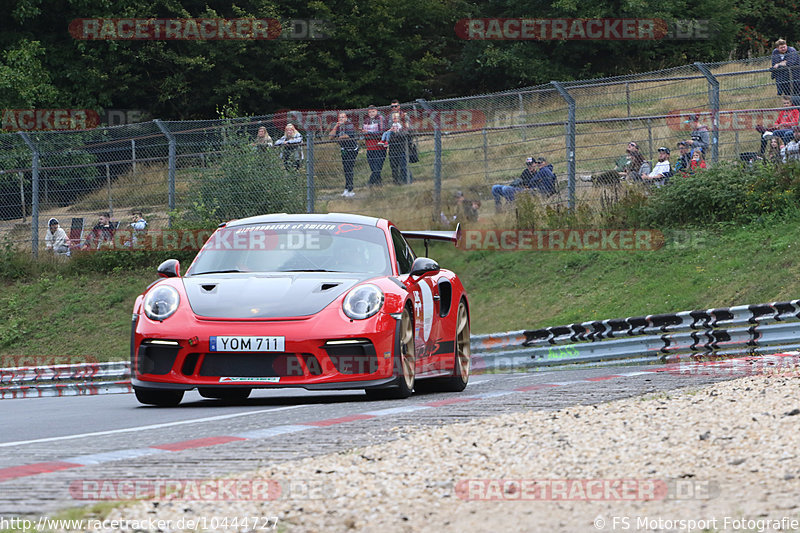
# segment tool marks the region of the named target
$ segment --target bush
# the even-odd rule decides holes
[[[275,149],[260,150],[250,145],[250,141],[242,136],[230,135],[221,155],[216,159],[214,167],[205,170],[198,186],[196,197],[189,209],[182,216],[185,222],[218,222],[258,215],[279,212],[295,213],[304,212],[306,193],[305,174],[301,171],[287,170]]]
[[[687,224],[702,225],[724,222],[744,224],[752,221],[763,215],[793,215],[800,205],[800,164],[795,163],[778,166],[756,164],[752,167],[727,163],[721,163],[687,178],[674,177],[668,186],[655,190],[644,205],[638,207],[641,216],[645,223],[655,226],[674,227]]]

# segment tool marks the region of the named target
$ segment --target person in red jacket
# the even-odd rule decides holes
[[[770,128],[771,134],[780,137],[785,143],[789,141],[793,138],[793,128],[800,123],[800,113],[797,108],[792,109],[785,109],[780,112],[776,121]],[[761,151],[763,154],[767,141],[766,128],[761,125],[756,128],[762,135]],[[782,100],[784,108],[792,107],[791,96],[784,96]]]
[[[694,174],[697,170],[706,168],[706,164],[702,150],[696,150],[692,156],[690,163],[689,173]]]

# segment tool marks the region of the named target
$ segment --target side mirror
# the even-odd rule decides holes
[[[169,278],[176,277],[180,277],[180,262],[176,259],[168,259],[163,262],[158,266],[157,271],[159,277]]]
[[[426,257],[418,257],[413,262],[410,274],[413,276],[421,278],[427,275],[434,275],[440,272],[440,265],[435,261]]]

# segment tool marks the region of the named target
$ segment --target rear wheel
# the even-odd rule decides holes
[[[178,405],[181,401],[185,392],[181,390],[149,389],[150,388],[140,388],[134,387],[135,396],[139,402],[143,404],[160,406],[165,407],[173,407]]]
[[[413,321],[409,309],[405,308],[402,314],[396,355],[395,362],[398,368],[397,385],[391,388],[383,389],[366,389],[367,396],[371,399],[399,399],[411,396],[415,383],[415,350]]]
[[[251,393],[252,389],[250,388],[198,388],[198,392],[202,397],[212,399],[218,399],[228,401],[239,401],[247,399]]]

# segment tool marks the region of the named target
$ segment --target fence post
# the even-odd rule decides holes
[[[307,180],[306,187],[306,213],[315,213],[314,169],[314,134],[313,130],[309,130],[306,139],[307,146],[306,161],[306,176]]]
[[[22,222],[25,223],[26,215],[25,195],[24,192],[24,172],[20,171],[18,174],[20,181],[20,198],[21,202]]]
[[[523,92],[518,93],[520,119],[521,117],[524,123],[527,123],[526,115],[524,107],[523,96]],[[527,141],[527,133],[526,128],[522,128],[522,135],[523,141]]]
[[[105,166],[106,170],[106,176],[107,192],[109,211],[109,215],[113,216],[112,190],[111,186],[110,166],[107,162]]]
[[[566,142],[567,164],[568,190],[568,209],[573,210],[575,206],[575,152],[576,130],[576,105],[574,99],[563,86],[560,82],[551,81],[551,83],[565,100],[568,105],[568,120],[566,124]]]
[[[168,202],[169,210],[172,211],[175,209],[175,182],[176,160],[176,140],[174,136],[167,128],[160,119],[155,119],[154,121],[161,131],[167,138],[169,142],[168,180]],[[172,215],[170,214],[168,225],[171,228]]]
[[[647,118],[648,138],[648,159],[653,160],[653,148],[652,125],[652,120]]]
[[[735,153],[738,161],[740,151],[739,142],[739,132],[737,128],[733,125],[734,133],[734,143],[735,141],[734,147]],[[731,125],[737,124],[737,114],[735,111],[732,115]]]
[[[630,92],[630,89],[629,82],[625,83],[626,96],[627,112],[627,116],[630,117],[631,115]]]
[[[707,67],[706,65],[700,62],[695,62],[694,66],[704,75],[708,82],[709,107],[711,111],[712,124],[711,139],[712,163],[718,163],[719,125],[719,82]]]
[[[40,155],[39,151],[26,132],[19,131],[19,134],[32,152],[32,199],[31,230],[32,252],[34,258],[38,258],[39,237],[38,232],[39,202],[39,177]]]
[[[137,168],[136,159],[136,152],[135,139],[131,139],[132,157],[132,170],[135,175],[136,173]]]
[[[433,221],[440,221],[441,207],[441,187],[442,147],[440,123],[438,112],[434,116],[434,183],[434,198]],[[416,99],[427,112],[436,113],[425,99]]]

